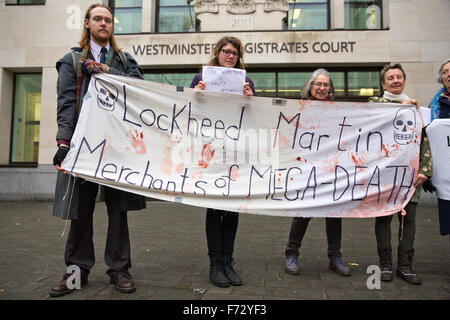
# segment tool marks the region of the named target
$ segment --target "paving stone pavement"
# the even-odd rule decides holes
[[[147,210],[128,212],[133,267],[130,269],[138,290],[131,294],[119,293],[109,282],[103,257],[106,236],[107,218],[105,203],[98,202],[94,216],[94,240],[96,256],[96,264],[91,271],[88,285],[64,297],[50,299],[48,292],[52,285],[59,281],[66,268],[63,257],[65,244],[70,222],[63,238],[61,235],[66,225],[65,221],[51,215],[52,202],[0,202],[0,300],[225,300],[433,300],[450,300],[450,258],[449,237],[439,235],[437,207],[419,206],[417,212],[416,257],[414,267],[423,282],[420,286],[409,285],[395,276],[392,283],[381,283],[381,289],[368,289],[367,281],[370,274],[366,273],[367,267],[378,263],[374,230],[374,219],[344,219],[342,249],[344,261],[350,265],[352,276],[342,277],[328,270],[324,218],[312,219],[304,239],[299,260],[301,271],[297,277],[284,272],[284,251],[292,218],[241,214],[235,245],[235,269],[242,277],[244,285],[239,287],[217,288],[208,282],[209,265],[206,248],[205,223],[205,209],[196,207],[166,202],[147,202]],[[398,220],[394,218],[392,224],[393,244],[396,253]],[[394,254],[394,268],[397,259]]]

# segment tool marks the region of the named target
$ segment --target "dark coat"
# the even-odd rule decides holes
[[[65,140],[70,141],[75,130],[78,117],[75,109],[76,99],[77,76],[74,71],[72,54],[68,53],[56,63],[56,68],[58,72],[57,91],[58,96],[57,101],[57,118],[58,128],[56,140]],[[55,192],[53,215],[66,219],[72,219],[78,219],[79,187],[84,180],[58,171]],[[142,69],[134,59],[128,53],[124,53],[127,59],[127,71],[117,53],[112,59],[109,74],[133,77],[143,79],[143,74]],[[145,197],[137,194],[121,191],[120,194],[120,211],[137,210],[142,209],[146,207]],[[82,100],[88,88],[90,80],[90,76],[85,76],[82,81],[80,103],[80,111],[82,108]],[[72,50],[81,52],[81,48],[72,48]],[[88,58],[94,59],[89,51]]]

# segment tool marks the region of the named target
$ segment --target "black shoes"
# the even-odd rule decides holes
[[[386,282],[391,282],[393,278],[392,269],[392,249],[390,246],[389,248],[383,249],[377,248],[380,260],[379,265],[381,272],[380,280]]]
[[[232,264],[234,261],[231,256],[226,256],[224,257],[210,257],[210,267],[209,278],[212,283],[217,286],[222,288],[227,287],[231,285],[238,286],[242,285],[242,279],[237,275],[232,266]]]
[[[236,286],[241,286],[242,284],[242,279],[237,275],[232,266],[233,263],[234,265],[234,259],[230,256],[225,256],[224,259],[224,273],[226,277],[229,281],[231,285]]]
[[[414,255],[414,249],[406,250],[402,250],[398,249],[398,266],[396,272],[397,276],[398,276],[403,280],[410,284],[419,285],[421,284],[421,279],[417,277],[415,272],[412,267],[412,263]]]

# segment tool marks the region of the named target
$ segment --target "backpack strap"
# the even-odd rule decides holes
[[[73,62],[73,66],[75,74],[78,74],[79,63],[81,55],[81,52],[72,50],[71,53]]]
[[[124,67],[124,71],[126,72],[127,68],[127,59],[124,52],[121,50],[116,53],[119,55],[119,56],[121,60]]]

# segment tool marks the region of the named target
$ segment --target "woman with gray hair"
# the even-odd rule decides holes
[[[437,82],[443,85],[443,86],[435,95],[430,102],[429,107],[431,110],[431,120],[438,119],[436,118],[441,118],[439,114],[440,110],[441,101],[444,105],[443,109],[445,109],[445,105],[449,106],[448,105],[448,100],[450,89],[450,76],[449,72],[450,64],[450,59],[448,59],[440,66],[437,77]],[[446,119],[449,117],[448,111]],[[447,104],[445,103],[447,100]]]
[[[326,229],[328,248],[329,268],[340,275],[346,276],[350,276],[350,269],[346,266],[342,260],[342,255],[340,250],[341,246],[342,230],[342,222],[341,218],[330,218],[326,217]],[[285,252],[286,257],[285,266],[285,271],[290,274],[299,275],[299,267],[298,262],[299,250],[308,225],[311,218],[294,217],[292,223],[287,246]],[[334,95],[334,87],[329,74],[327,70],[321,68],[314,71],[306,81],[301,90],[301,95],[303,99],[324,101],[331,100]]]
[[[302,99],[315,100],[330,100],[334,98],[334,86],[328,71],[323,68],[319,68],[310,75],[301,89],[301,95]],[[327,80],[328,85],[326,90],[320,90],[321,88],[314,84],[319,83],[323,79]],[[316,89],[319,88],[319,90]]]

